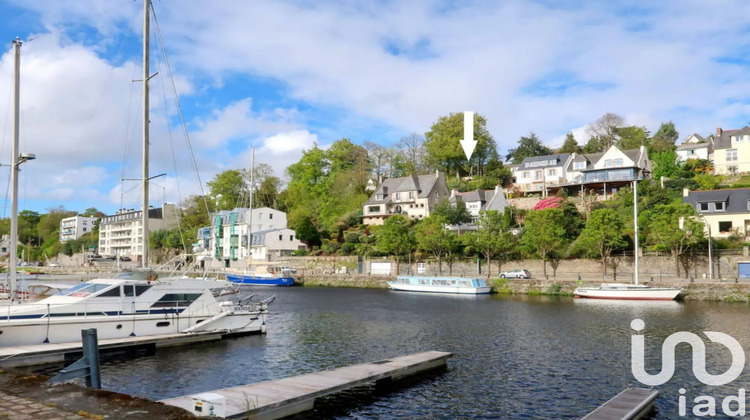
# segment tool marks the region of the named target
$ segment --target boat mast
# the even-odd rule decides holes
[[[15,56],[13,98],[14,102],[13,141],[11,149],[11,182],[12,186],[11,205],[10,236],[10,248],[9,253],[10,258],[8,270],[10,281],[10,294],[11,302],[16,298],[17,278],[16,272],[17,266],[18,217],[18,178],[19,156],[19,125],[20,103],[20,53],[22,43],[18,37],[12,41]]]
[[[248,256],[252,262],[252,228],[253,202],[254,180],[254,147],[251,147],[250,172],[250,180],[249,203],[249,217],[248,242]]]
[[[637,198],[638,200],[637,191],[637,178],[633,182],[634,214],[634,253],[635,257],[634,264],[634,282],[636,285],[639,284],[639,276],[638,278],[639,271],[638,264],[639,260],[638,235],[638,221]]]
[[[149,12],[150,0],[144,0],[143,33],[143,131],[142,160],[143,164],[142,181],[142,195],[143,199],[142,204],[142,256],[141,267],[144,268],[148,267],[149,230],[148,229],[149,207],[149,77]]]

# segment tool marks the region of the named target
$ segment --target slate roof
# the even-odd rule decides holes
[[[694,150],[704,148],[710,149],[710,144],[707,142],[704,142],[700,143],[684,143],[677,147],[675,151],[688,150]]]
[[[699,143],[703,143],[706,142],[706,139],[702,136],[696,133],[695,133],[690,136],[688,136],[688,138],[693,137],[697,138],[699,141]]]
[[[557,154],[540,156],[530,157],[524,159],[519,166],[517,170],[521,170],[542,168],[559,167],[563,165],[569,157],[571,153],[563,153],[561,154]],[[543,161],[549,161],[554,159],[557,163],[550,165],[534,166],[530,167],[526,165],[532,162]]]
[[[720,212],[716,212],[721,214],[730,213],[750,213],[750,188],[743,188],[741,189],[727,189],[717,190],[695,191],[691,191],[687,197],[683,197],[683,203],[687,203],[694,206],[699,203],[704,202],[726,202],[726,211]]]
[[[462,202],[472,202],[481,201],[481,210],[493,210],[504,211],[505,205],[508,205],[505,202],[502,188],[499,188],[499,195],[496,197],[496,190],[477,190],[461,193],[456,192],[455,195],[450,197],[450,202],[454,203],[460,199]]]
[[[402,192],[417,191],[419,198],[427,197],[439,179],[443,177],[441,173],[438,177],[433,173],[424,175],[415,175],[404,177],[385,179],[377,188],[365,205],[378,204],[383,204],[391,201],[391,194],[398,192]],[[380,200],[375,199],[376,195],[385,194],[384,199]]]
[[[730,136],[746,135],[750,135],[750,127],[746,126],[740,129],[730,130],[726,130],[722,131],[721,135],[716,137],[714,143],[714,149],[727,149],[731,147],[731,143]]]

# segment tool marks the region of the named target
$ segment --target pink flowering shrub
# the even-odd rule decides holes
[[[542,210],[550,208],[560,208],[564,200],[563,198],[557,197],[548,197],[537,202],[533,208],[533,210]]]

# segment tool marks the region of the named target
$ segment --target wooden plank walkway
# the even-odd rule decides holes
[[[0,347],[0,367],[18,367],[66,361],[66,355],[71,356],[82,352],[82,342],[77,342],[31,345],[7,347]],[[160,335],[131,337],[112,339],[99,339],[99,348],[101,352],[124,350],[140,347],[151,348],[169,347],[209,341],[221,340],[225,332],[199,332],[190,334],[176,333]]]
[[[228,418],[250,418],[264,420],[281,418],[312,409],[316,398],[351,388],[385,380],[395,380],[439,367],[444,366],[452,353],[433,351],[420,353],[314,373],[242,386],[217,390],[206,393],[167,399],[159,402],[183,408],[197,415],[207,415],[209,408],[204,404],[198,404],[200,411],[196,411],[196,400],[212,400],[216,402],[210,410],[218,416]]]
[[[585,420],[636,420],[647,414],[656,398],[660,393],[656,390],[640,388],[628,388],[623,391],[589,414],[582,419]]]

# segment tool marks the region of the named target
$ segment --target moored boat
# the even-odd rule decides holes
[[[405,291],[441,293],[464,294],[485,294],[489,293],[491,289],[482,278],[446,277],[432,277],[410,276],[398,276],[396,281],[388,282],[389,287],[394,290]]]
[[[275,286],[290,286],[294,284],[294,279],[291,270],[282,268],[278,266],[267,264],[262,264],[258,265],[253,265],[243,273],[226,273],[226,277],[228,281],[235,284],[244,285]]]
[[[596,287],[586,287],[576,288],[573,295],[577,298],[608,299],[633,300],[675,300],[682,291],[682,287],[652,287],[640,284],[606,283]]]
[[[5,305],[0,312],[0,347],[48,343],[74,342],[80,340],[80,330],[87,328],[97,328],[100,339],[209,331],[223,331],[229,334],[265,333],[267,307],[272,299],[260,302],[250,302],[246,299],[240,302],[220,301],[215,298],[215,289],[231,287],[229,283],[223,281],[174,277],[163,280],[146,280],[150,275],[137,279],[129,275],[121,278],[92,279],[37,302]]]

